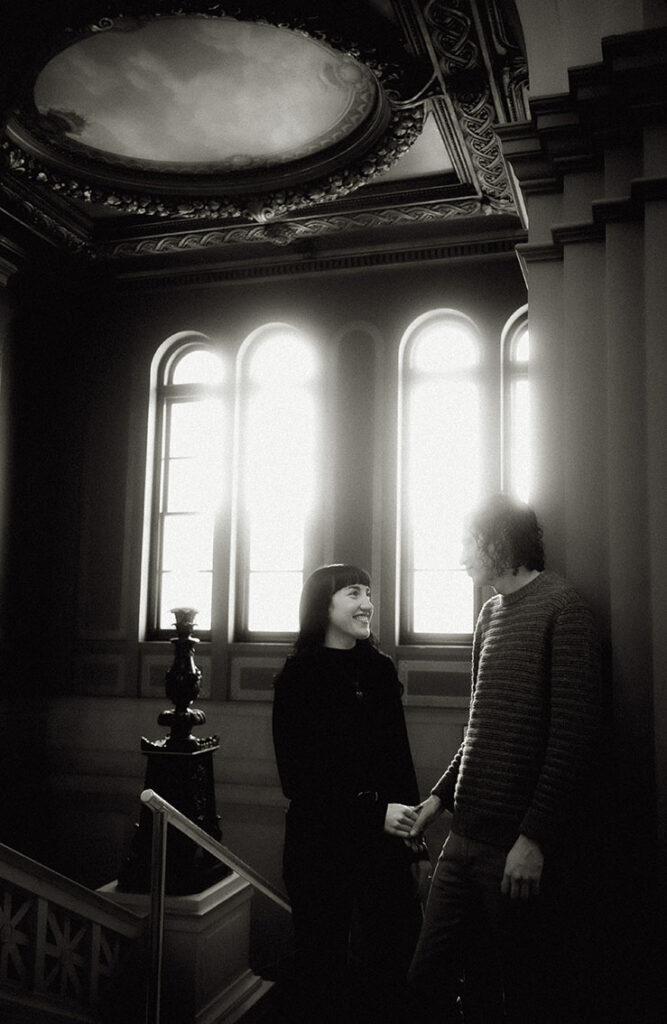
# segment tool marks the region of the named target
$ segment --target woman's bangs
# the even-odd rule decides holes
[[[364,570],[356,566],[350,564],[346,564],[336,568],[332,578],[332,593],[335,593],[344,588],[355,585],[361,585],[367,587],[371,587],[371,582],[369,574]]]

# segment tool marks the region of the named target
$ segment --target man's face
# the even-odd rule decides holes
[[[462,540],[462,546],[460,562],[474,583],[479,586],[492,585],[496,576],[488,555],[481,550],[476,539],[470,531],[465,531]]]

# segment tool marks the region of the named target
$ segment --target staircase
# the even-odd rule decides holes
[[[130,1024],[142,1019],[144,998],[141,983],[144,967],[146,917],[132,912],[0,843],[0,1020],[5,1024],[113,1024],[117,1021]]]
[[[114,881],[95,893],[0,843],[0,1019],[3,1024],[115,1024],[184,1024],[191,1020],[206,1024],[254,1024],[285,1019],[278,1011],[280,989],[273,993],[274,983],[255,974],[248,966],[249,916],[252,889],[258,889],[286,911],[292,910],[285,897],[255,870],[149,788],[141,794],[141,801],[153,815],[150,895],[122,892]],[[165,898],[166,849],[168,823],[232,870],[203,892]]]

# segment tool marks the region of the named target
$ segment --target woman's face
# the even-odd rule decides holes
[[[358,582],[334,592],[329,607],[329,619],[325,637],[325,646],[344,649],[353,647],[358,640],[367,639],[370,635],[370,623],[374,608],[370,598],[370,588]]]

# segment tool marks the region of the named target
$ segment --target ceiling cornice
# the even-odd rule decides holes
[[[167,235],[157,233],[151,237],[141,236],[97,244],[96,249],[100,255],[112,259],[122,259],[155,254],[181,253],[223,248],[231,244],[268,243],[281,246],[322,236],[357,231],[372,232],[385,227],[409,226],[489,213],[477,197],[466,199],[390,207],[383,209],[352,211],[328,214],[323,211],[316,215],[296,220],[272,222],[265,225],[223,225],[213,229],[209,227],[179,232],[173,231]]]
[[[454,239],[447,243],[400,246],[396,244],[375,250],[361,251],[357,248],[347,252],[331,253],[314,257],[290,254],[273,260],[232,260],[194,268],[190,265],[176,266],[172,264],[157,267],[151,266],[133,269],[126,266],[116,274],[117,286],[123,289],[169,288],[184,286],[239,282],[280,277],[295,277],[334,273],[355,272],[361,269],[383,268],[416,264],[504,257],[515,260],[517,246],[526,240],[526,232],[521,229],[506,229],[505,233],[498,233],[485,238]]]

